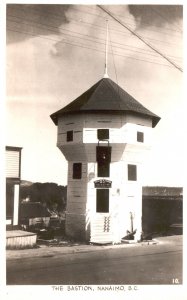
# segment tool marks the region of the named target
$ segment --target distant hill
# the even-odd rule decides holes
[[[29,199],[30,202],[39,202],[46,205],[48,209],[52,209],[55,207],[59,210],[64,210],[66,206],[67,192],[67,188],[66,186],[62,186],[55,183],[46,182],[44,183],[25,181],[27,180],[23,180],[21,181],[20,190],[20,196],[21,202],[26,200],[24,199]]]
[[[169,196],[178,197],[183,195],[183,188],[181,187],[175,187],[157,186],[144,186],[142,190],[143,197],[144,196]]]

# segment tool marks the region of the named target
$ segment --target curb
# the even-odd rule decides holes
[[[7,261],[23,258],[42,257],[48,257],[56,255],[63,255],[83,253],[93,252],[98,251],[115,249],[124,248],[128,249],[144,247],[144,246],[148,249],[146,246],[171,246],[173,245],[178,246],[182,246],[183,242],[183,236],[174,236],[172,237],[163,237],[151,240],[149,240],[137,243],[129,240],[119,244],[101,245],[91,244],[87,245],[83,245],[57,246],[42,245],[38,248],[22,249],[6,250],[6,255]]]
[[[15,250],[7,250],[6,253],[7,260],[21,259],[25,258],[36,257],[45,257],[52,256],[60,254],[60,255],[64,255],[82,253],[94,252],[96,251],[109,250],[113,249],[113,250],[121,248],[126,248],[128,249],[132,247],[140,247],[146,245],[154,245],[158,243],[153,242],[149,244],[149,243],[142,242],[140,243],[124,243],[113,245],[88,245],[72,246],[66,247],[68,246],[56,246],[52,247],[48,246],[40,246],[40,248],[25,249]]]

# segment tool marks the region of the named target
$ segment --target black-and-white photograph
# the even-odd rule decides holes
[[[183,4],[114,4],[96,3],[68,4],[62,3],[54,4],[45,2],[41,4],[17,3],[6,3],[6,126],[5,130],[6,186],[5,204],[6,214],[6,286],[50,286],[51,290],[69,292],[73,291],[90,292],[110,292],[122,293],[131,291],[135,294],[143,286],[183,286],[183,209],[185,112],[183,94]]]

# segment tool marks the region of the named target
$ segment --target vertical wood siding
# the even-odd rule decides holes
[[[58,129],[58,146],[68,161],[68,180],[66,226],[66,233],[71,236],[76,237],[83,237],[87,236],[93,242],[120,242],[120,239],[126,235],[127,231],[131,231],[131,213],[133,213],[134,219],[134,227],[139,234],[141,231],[142,199],[142,194],[140,181],[141,175],[141,162],[151,143],[152,123],[151,119],[146,117],[144,118],[129,113],[125,115],[116,115],[112,114],[87,114],[76,116],[64,116],[59,120]],[[94,185],[94,181],[98,179],[97,174],[96,147],[98,144],[97,129],[105,129],[109,129],[109,143],[112,148],[111,162],[110,167],[110,177],[106,179],[112,180],[112,186],[109,192],[109,214],[96,213],[96,197],[97,189]],[[128,182],[127,171],[127,164],[133,164],[137,165],[137,181],[133,182]],[[72,172],[74,163],[82,163],[82,179],[73,179]],[[74,134],[74,138],[72,142],[66,142],[66,131],[73,130]],[[144,135],[144,142],[137,142],[137,132],[142,132]],[[107,145],[107,141],[100,141],[100,144]]]
[[[36,245],[37,235],[35,234],[31,235],[17,236],[10,237],[7,237],[6,240],[6,248],[9,249],[16,249],[27,248],[32,247]]]
[[[70,154],[75,155],[78,153],[81,155],[82,150],[77,148],[75,152],[71,146],[76,146],[81,148],[81,144],[98,143],[97,134],[97,129],[102,129],[106,128],[109,129],[110,134],[109,143],[131,143],[143,146],[143,145],[147,146],[151,144],[151,136],[152,130],[151,125],[152,123],[150,119],[136,116],[130,114],[121,116],[109,114],[110,115],[87,115],[75,116],[64,117],[59,120],[58,129],[58,133],[57,146],[61,149],[65,156],[69,160],[73,160],[68,158],[68,153],[70,150]],[[144,142],[142,143],[137,142],[137,131],[144,132]],[[73,141],[67,142],[66,137],[67,131],[73,130]]]

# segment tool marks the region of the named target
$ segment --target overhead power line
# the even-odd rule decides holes
[[[148,48],[149,49],[145,49],[140,47],[129,45],[125,43],[121,43],[114,41],[112,41],[113,44],[125,47],[120,47],[126,51],[130,49],[124,49],[127,47],[131,49],[131,51],[136,52],[144,51],[142,53],[142,54],[154,56],[156,56],[157,54],[154,55],[153,50]],[[85,34],[75,31],[70,30],[66,28],[61,27],[61,30],[74,33],[82,36],[85,38],[86,37],[90,37],[99,40],[105,41],[105,39],[99,38],[95,36]],[[57,28],[59,32],[59,25],[58,27],[53,25],[46,24],[42,22],[42,23],[35,21],[32,19],[28,18],[26,19],[27,23],[29,21],[33,23],[33,24],[37,24],[48,27],[53,28],[57,31]],[[95,24],[93,24],[86,22],[81,21],[81,23],[85,23],[88,27],[88,25],[92,26],[96,26],[100,31],[102,30],[103,32],[103,26],[99,26]],[[15,18],[20,20],[21,19],[25,21],[25,16],[23,19],[23,17],[10,14],[7,14],[7,17]],[[175,60],[181,60],[181,58],[167,53],[167,56],[172,58]],[[160,43],[160,42],[170,44],[167,42],[161,41],[153,39],[148,38],[146,39],[154,40]],[[122,30],[121,32],[120,30],[121,34],[125,35],[125,34]],[[78,23],[82,26],[86,26],[81,24],[80,23],[80,19]],[[39,10],[34,9],[31,10],[39,12],[37,11]],[[75,20],[73,21],[70,22],[72,23],[76,22]],[[18,23],[17,21],[11,21]],[[110,31],[113,31],[113,29],[110,29]],[[56,15],[54,14],[53,14],[54,16]],[[59,17],[56,18],[59,19]],[[50,29],[49,29],[50,31],[52,30]],[[131,33],[127,34],[128,35]],[[136,49],[138,50],[133,50]]]
[[[42,29],[41,25],[47,28],[47,30],[48,30],[57,34],[58,33],[57,29],[59,29],[58,27],[50,25],[43,23],[35,22],[29,19],[26,20],[26,23],[24,18],[20,18],[24,20],[25,21],[18,21],[10,19],[9,17],[12,17],[18,19],[18,17],[12,15],[8,15],[7,21],[8,20],[11,22],[19,24],[32,25],[32,26],[40,29],[41,28]],[[68,33],[68,34],[61,31],[59,32],[63,35],[65,35],[69,37],[81,39],[86,40],[90,42],[93,42],[98,44],[105,45],[105,40],[100,38],[85,34],[82,34],[76,31],[69,30],[62,28],[61,29],[61,30],[80,35],[82,36],[73,35]],[[125,47],[129,45],[125,45],[127,44],[112,42],[111,40],[111,43],[115,45],[112,46],[117,49],[128,51],[131,51],[136,53],[140,53],[144,55],[150,56],[157,57],[157,55],[153,53],[149,49],[149,51],[144,50],[146,49],[138,48],[138,50],[131,49],[135,47],[130,47],[130,49],[129,49]],[[176,56],[175,59],[178,59]],[[87,38],[88,36],[89,38],[89,39]],[[97,40],[97,41],[95,40],[96,38]],[[116,46],[119,45],[121,46]],[[39,27],[38,25],[39,23]],[[104,44],[103,42],[104,40]]]
[[[89,47],[86,45],[74,43],[67,41],[60,41],[52,38],[41,36],[37,36],[37,38],[49,40],[54,41],[60,44],[67,44],[73,46],[82,48],[87,49],[93,50],[98,52],[105,53],[104,49],[103,51],[95,48]],[[158,65],[168,67],[172,67],[169,65],[160,63],[155,61],[151,61],[143,59],[132,57],[130,57],[126,55],[122,55],[115,52],[114,54],[118,56],[134,60],[146,62],[153,64],[157,64]],[[10,28],[7,28],[8,31],[17,32],[17,33],[29,36],[36,36],[35,34],[21,31]],[[108,53],[111,54],[111,52]]]
[[[151,27],[159,29],[159,28],[163,29],[163,26],[159,26],[158,24],[156,25],[152,24],[152,22],[146,22],[142,20],[141,19],[141,24],[151,26]],[[182,30],[178,27],[177,27],[178,29],[177,30],[175,29],[169,28],[164,26],[164,30],[172,31],[174,32],[178,32],[180,35],[182,32]],[[120,15],[115,13],[115,15],[126,19],[127,20],[133,21],[131,20],[133,19],[126,16],[124,18],[124,15]],[[93,12],[93,10],[95,13],[95,10],[92,9],[94,8],[90,8],[90,5],[87,5],[86,8]],[[168,24],[169,22],[169,20],[167,20]],[[176,28],[176,25],[174,25],[175,27]],[[163,16],[162,18],[164,18]],[[166,21],[166,17],[165,20]],[[85,5],[84,6],[85,8]],[[168,7],[169,9],[169,6]]]
[[[165,59],[166,60],[177,69],[181,72],[183,72],[182,68],[181,68],[178,66],[171,60],[165,55],[158,50],[146,41],[138,34],[136,33],[121,21],[116,17],[109,11],[101,6],[102,5],[96,5],[107,14],[113,19],[124,27],[140,40],[150,48]]]
[[[78,25],[86,24],[88,26],[99,28],[104,32],[105,32],[105,29],[101,26],[91,23],[90,23],[86,21],[81,20],[83,19],[76,20],[72,18],[68,17],[68,21],[69,20],[74,23],[74,22],[80,24]],[[167,41],[160,40],[148,37],[149,36],[143,36],[147,39],[153,41],[170,45],[176,45],[175,43],[171,43]],[[53,16],[57,20],[61,20],[61,15],[52,13],[47,13],[45,12],[46,15]],[[110,31],[114,31],[121,35],[128,35],[121,31],[120,31],[116,29],[110,29]],[[39,13],[40,11],[39,10],[34,8],[30,8],[30,10],[34,11]],[[24,8],[23,10],[22,8],[21,11],[25,12]]]
[[[102,16],[97,14],[93,13],[80,9],[78,9],[74,7],[71,8],[74,10],[82,13],[89,14],[100,18],[104,18]],[[159,32],[160,34],[160,31],[152,29],[147,29],[147,31],[155,32]],[[170,35],[172,36],[179,37],[179,35],[172,35],[170,34],[172,33],[168,33],[164,32],[166,35]],[[132,23],[126,22],[125,23],[125,24],[130,25],[132,25]],[[122,17],[122,16],[115,14],[115,16],[118,16]],[[124,16],[123,17],[124,19]]]
[[[82,20],[77,20],[70,18],[68,19],[72,22],[70,23],[78,23],[79,25],[86,24],[88,26],[99,28],[104,32],[103,26],[101,26],[87,22],[86,22]],[[144,36],[145,38],[149,40],[158,42],[163,44],[163,43],[168,45],[176,45],[174,46],[178,45],[176,43],[172,43],[167,41],[160,40],[152,38],[151,38],[148,36]],[[124,33],[125,32],[112,28],[114,29],[110,29],[110,31],[116,32],[118,35],[129,36],[128,34]],[[167,46],[169,47],[171,46]]]

